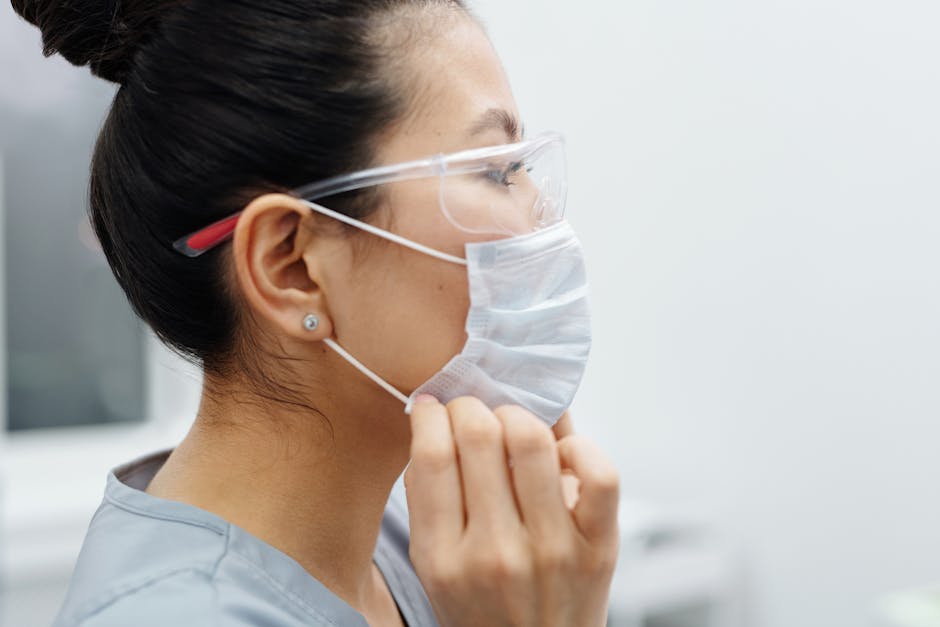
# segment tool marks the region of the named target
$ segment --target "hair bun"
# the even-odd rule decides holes
[[[71,63],[80,66],[88,65],[94,75],[115,83],[122,83],[132,68],[135,53],[151,36],[160,15],[167,5],[180,2],[134,0],[11,0],[15,11],[28,21],[38,27],[42,33],[44,55],[49,56],[58,53]]]

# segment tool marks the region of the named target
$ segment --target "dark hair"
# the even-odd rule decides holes
[[[397,48],[409,40],[392,39],[381,21],[406,9],[439,5],[465,9],[462,0],[117,0],[103,1],[11,0],[15,11],[42,30],[45,55],[58,53],[76,65],[88,64],[93,74],[120,85],[99,135],[91,165],[90,212],[94,229],[113,272],[135,311],[168,346],[218,372],[234,350],[238,312],[231,294],[226,293],[223,246],[196,258],[186,258],[171,247],[173,240],[242,208],[252,198],[265,191],[284,191],[321,178],[370,165],[375,137],[403,115],[409,101],[400,79],[387,69],[405,53]],[[370,209],[359,202],[335,208],[360,218]],[[400,30],[411,38],[413,25]]]

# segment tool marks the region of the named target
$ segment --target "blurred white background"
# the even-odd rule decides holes
[[[480,0],[476,3],[504,60],[529,129],[558,128],[569,138],[569,218],[582,234],[589,258],[596,326],[592,361],[575,409],[580,428],[607,444],[622,472],[624,494],[703,512],[744,544],[749,576],[748,625],[756,627],[852,627],[871,624],[876,599],[892,590],[940,580],[940,39],[940,4],[929,0],[745,0],[593,2]]]
[[[750,627],[851,627],[880,624],[876,606],[889,593],[940,581],[940,252],[940,4],[927,0],[790,0],[687,2],[590,2],[477,0],[472,4],[485,22],[506,65],[529,132],[556,128],[569,138],[569,215],[587,248],[596,324],[593,357],[574,411],[578,428],[602,442],[622,471],[624,497],[705,520],[733,543],[742,568],[743,625]],[[0,616],[21,618],[54,602],[59,590],[23,563],[67,564],[83,529],[65,521],[59,558],[34,563],[18,542],[29,512],[58,512],[68,502],[72,518],[87,521],[99,498],[106,468],[175,436],[195,401],[179,368],[148,343],[148,411],[157,426],[125,427],[117,437],[100,436],[101,428],[65,429],[57,436],[11,433],[4,442],[1,555],[6,580]],[[0,8],[0,103],[62,119],[61,111],[84,106],[103,113],[111,88],[57,59],[41,58],[37,32]],[[87,450],[103,441],[66,493],[50,470],[67,451]],[[75,166],[83,176],[100,114],[87,114],[88,128],[75,130],[86,148]],[[23,572],[29,572],[32,593],[10,597]],[[7,173],[18,154],[6,154]]]

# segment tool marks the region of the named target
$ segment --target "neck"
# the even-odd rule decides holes
[[[407,423],[396,400],[383,396],[375,398],[379,412],[353,415],[321,410],[322,414],[287,404],[272,405],[256,396],[246,403],[244,388],[234,392],[207,378],[200,411],[192,428],[147,489],[152,494],[189,503],[216,514],[292,557],[314,577],[357,609],[364,606],[374,591],[372,558],[390,488],[408,461]],[[373,398],[375,389],[353,391]],[[337,398],[336,389],[328,396]]]

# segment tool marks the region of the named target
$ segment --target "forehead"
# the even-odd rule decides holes
[[[425,38],[407,61],[412,97],[405,120],[388,136],[381,151],[384,162],[402,161],[438,153],[446,153],[475,147],[506,143],[519,138],[508,135],[510,131],[517,134],[522,130],[518,110],[504,69],[491,43],[480,25],[472,17],[459,13],[441,21],[440,28]]]

